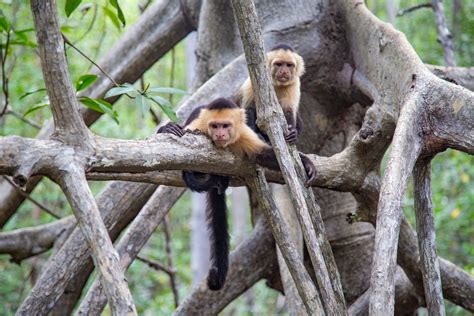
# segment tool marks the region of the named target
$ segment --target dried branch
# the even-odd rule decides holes
[[[437,28],[438,36],[438,40],[443,47],[444,53],[444,57],[446,65],[451,67],[456,66],[456,62],[454,54],[454,46],[452,36],[448,28],[444,12],[444,8],[441,0],[431,0],[431,5],[434,11]]]
[[[171,275],[177,272],[175,271],[174,271],[167,267],[157,261],[137,255],[136,258],[137,259],[142,262],[146,264],[151,268],[155,270],[164,272],[170,276]]]
[[[127,285],[123,270],[119,266],[119,256],[110,239],[106,228],[101,218],[97,205],[89,188],[85,177],[71,161],[67,161],[70,169],[62,165],[62,170],[66,171],[56,180],[61,187],[69,202],[74,212],[81,230],[84,235],[91,250],[93,260],[95,265],[100,272],[100,277],[113,314],[122,315],[135,315],[137,314],[133,299]],[[20,310],[24,310],[29,306],[21,305]]]
[[[123,270],[127,269],[142,248],[146,243],[152,234],[175,203],[185,190],[169,187],[159,187],[152,196],[136,218],[134,220],[123,237],[122,237],[117,246],[117,250],[120,255],[120,265]],[[100,315],[107,302],[102,284],[96,280],[81,303],[77,311],[77,315]]]
[[[160,58],[195,28],[197,24],[201,1],[178,1],[168,0],[155,2],[152,6],[147,9],[139,21],[130,27],[122,37],[98,63],[118,82],[133,82],[137,79]],[[3,201],[0,205],[0,227],[4,225],[15,212],[24,199],[16,190],[0,182],[0,190]],[[101,76],[92,86],[79,95],[86,95],[92,98],[102,98],[113,85],[108,79]],[[88,108],[83,108],[82,113],[85,123],[91,126],[102,114]],[[49,121],[38,134],[38,139],[44,139],[50,136],[54,129],[54,124]],[[38,177],[28,182],[25,191],[30,193],[42,178]]]
[[[90,263],[90,249],[81,230],[77,226],[62,247],[50,257],[47,263],[44,267],[41,275],[28,295],[21,305],[30,306],[30,312],[33,310],[41,314],[46,314],[50,311],[66,289],[71,283],[78,282],[84,278],[80,273],[85,273],[83,269]],[[105,224],[108,228],[111,240],[115,239],[128,223],[132,221],[155,190],[156,187],[152,185],[142,185],[134,183],[120,182],[111,182],[100,194],[97,199],[97,204],[101,212],[101,216]],[[91,269],[86,273],[91,273]]]
[[[302,179],[306,179],[306,174],[300,159],[299,154],[295,147],[289,150],[285,141],[281,126],[285,126],[282,110],[272,87],[265,60],[260,26],[253,2],[249,1],[233,1],[234,12],[240,32],[249,69],[250,77],[254,91],[257,109],[257,123],[266,133],[269,137],[278,160],[284,179],[290,190],[290,195],[299,220],[315,272],[319,288],[326,312],[331,312],[342,315],[347,313],[338,271],[335,262],[325,231],[319,207],[316,203],[312,190],[305,189]]]
[[[170,284],[172,289],[175,302],[175,307],[176,309],[179,305],[179,295],[177,287],[176,276],[176,268],[174,267],[173,258],[173,253],[172,249],[171,236],[169,224],[169,220],[168,216],[165,216],[163,223],[163,228],[165,236],[166,246],[167,260],[167,264],[169,268],[173,273],[169,273],[170,280]]]
[[[432,4],[430,3],[423,3],[421,4],[415,5],[411,7],[409,7],[405,9],[399,10],[397,14],[397,17],[399,17],[414,11],[418,10],[422,8],[432,8]]]
[[[442,292],[441,279],[437,253],[436,252],[436,239],[435,234],[434,211],[432,202],[431,183],[431,169],[429,160],[427,161],[418,161],[413,171],[415,203],[416,223],[422,274],[424,287],[425,299],[429,315],[445,315],[445,310]]]
[[[80,107],[76,97],[72,82],[69,75],[67,63],[56,8],[56,2],[53,0],[42,1],[34,0],[30,2],[34,19],[39,51],[45,84],[48,94],[55,125],[55,132],[59,138],[65,137],[69,143],[79,146],[87,145],[90,136],[87,128],[79,112]]]
[[[53,217],[57,219],[60,219],[61,217],[51,210],[41,203],[32,198],[29,194],[25,192],[6,176],[2,176],[5,181],[7,182],[18,191],[18,193],[24,197],[35,205],[39,208],[47,213]]]
[[[41,125],[38,123],[32,120],[25,117],[22,114],[15,111],[9,106],[8,107],[6,113],[11,115],[23,122],[28,124],[33,127],[37,129],[41,129]]]
[[[276,258],[274,240],[270,229],[264,220],[258,220],[251,235],[245,240],[230,254],[229,263],[229,271],[223,289],[219,291],[212,291],[208,289],[205,280],[188,294],[173,315],[196,315],[207,314],[212,315],[217,314],[221,311],[231,302],[261,279],[267,276],[274,267]]]
[[[53,246],[57,238],[76,224],[75,218],[72,215],[63,219],[47,224],[34,227],[18,229],[13,231],[5,232],[0,232],[0,254],[10,254],[14,263],[19,263],[23,260],[47,251]]]
[[[256,169],[257,174],[248,184],[251,190],[256,193],[257,198],[267,220],[271,224],[273,235],[282,254],[299,293],[309,315],[314,315],[325,314],[317,290],[303,263],[302,259],[288,233],[289,228],[283,218],[270,193],[269,188],[261,168]]]

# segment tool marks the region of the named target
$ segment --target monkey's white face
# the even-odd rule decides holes
[[[209,135],[214,143],[218,147],[224,148],[227,146],[233,141],[235,132],[234,131],[234,125],[232,121],[228,120],[214,120],[208,122],[208,131]]]
[[[271,71],[272,77],[274,84],[279,85],[288,85],[292,84],[295,74],[295,61],[288,59],[276,59],[272,62]]]

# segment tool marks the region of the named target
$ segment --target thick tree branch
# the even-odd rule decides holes
[[[378,205],[374,255],[371,279],[371,292],[370,311],[371,315],[386,314],[394,314],[394,278],[396,266],[396,254],[398,237],[402,215],[402,202],[410,174],[421,150],[421,140],[418,135],[417,124],[418,113],[416,100],[409,98],[402,110],[395,133],[387,167],[380,192],[380,200]]]
[[[120,256],[120,265],[123,270],[127,270],[134,259],[146,243],[156,228],[162,221],[168,212],[185,190],[162,186],[158,188],[129,227],[125,235],[122,237],[117,245],[117,250]],[[77,311],[77,315],[100,315],[107,302],[103,286],[97,279],[90,288],[83,300]]]
[[[297,249],[288,232],[289,228],[271,195],[269,188],[261,168],[257,168],[257,174],[249,183],[250,190],[256,193],[257,198],[267,220],[272,227],[273,235],[282,254],[299,293],[309,315],[314,315],[325,314],[316,288],[311,278],[303,264],[302,258],[299,254]]]
[[[208,314],[212,315],[217,314],[233,300],[248,289],[272,270],[276,261],[276,255],[274,249],[274,240],[270,229],[264,220],[258,220],[251,235],[245,240],[231,253],[229,263],[229,270],[226,281],[222,290],[217,292],[209,290],[204,280],[199,286],[195,287],[179,306],[173,315],[193,315]]]
[[[456,66],[456,63],[454,53],[454,46],[452,36],[448,28],[444,12],[443,4],[441,0],[431,0],[431,5],[434,12],[437,28],[438,36],[438,40],[443,47],[444,53],[444,57],[446,65],[451,67]]]
[[[122,267],[119,267],[119,257],[110,239],[106,228],[101,218],[98,207],[88,186],[84,175],[81,170],[70,161],[64,161],[65,165],[61,165],[63,172],[56,180],[60,185],[70,204],[74,212],[81,230],[84,235],[91,250],[93,260],[95,265],[100,272],[101,283],[103,284],[113,315],[135,315],[137,314],[133,299],[127,284]],[[19,310],[19,312],[27,310],[28,306],[22,305]]]
[[[148,8],[137,23],[130,27],[127,31],[102,59],[99,63],[117,82],[123,83],[127,82],[131,83],[136,81],[150,67],[196,27],[198,19],[201,1],[188,0],[178,1],[168,0],[166,1],[158,1]],[[7,183],[0,181],[0,195],[2,199],[0,206],[0,227],[4,225],[15,212],[19,205],[23,202],[24,198]],[[100,76],[98,80],[88,89],[80,94],[93,98],[102,98],[113,85],[106,77]],[[99,112],[83,107],[82,114],[86,125],[91,125],[101,116]],[[40,131],[37,138],[44,139],[50,136],[54,129],[54,123],[48,122]],[[42,178],[36,177],[29,180],[25,188],[25,192],[30,193]]]
[[[61,33],[56,8],[56,1],[52,0],[31,0],[31,7],[34,18],[39,50],[45,83],[54,120],[56,136],[66,139],[71,144],[77,145],[88,144],[89,132],[80,115],[79,110],[79,103],[76,98],[74,89],[69,75],[66,58],[64,50],[64,42]]]
[[[40,314],[47,314],[54,306],[57,301],[65,290],[69,283],[75,281],[78,274],[84,273],[83,268],[87,266],[90,262],[90,250],[80,229],[76,227],[64,244],[60,249],[49,258],[48,262],[45,266],[40,277],[22,304],[22,306],[29,306],[28,316],[32,310]],[[97,199],[97,205],[101,211],[101,216],[105,224],[110,231],[110,236],[112,240],[116,238],[121,231],[136,215],[154,191],[156,186],[131,183],[111,182],[101,193]]]
[[[444,80],[454,82],[458,84],[471,91],[474,91],[474,67],[447,67],[435,65],[426,64],[426,67],[435,75]]]
[[[43,225],[29,228],[23,228],[8,232],[0,232],[0,254],[10,254],[14,263],[19,263],[23,260],[42,253],[50,249],[58,237],[59,236],[70,228],[76,224],[75,219],[72,215],[63,219]]]
[[[421,270],[422,270],[425,297],[428,311],[430,315],[445,315],[444,301],[443,299],[440,272],[436,247],[434,215],[434,211],[432,203],[431,184],[431,169],[430,162],[422,160],[417,162],[413,172],[415,199],[416,225],[417,229],[418,243],[420,251]]]
[[[266,133],[269,137],[278,160],[282,173],[289,188],[293,203],[297,213],[315,272],[321,295],[326,311],[342,315],[347,313],[338,271],[335,262],[323,225],[319,207],[316,203],[312,191],[304,188],[303,179],[307,178],[298,153],[294,147],[290,152],[286,144],[281,126],[285,126],[282,111],[272,87],[264,55],[263,43],[260,27],[253,2],[249,1],[233,1],[234,12],[240,31],[256,101],[258,124]],[[308,308],[309,301],[303,299]]]

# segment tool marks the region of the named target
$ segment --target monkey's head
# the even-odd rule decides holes
[[[241,125],[245,123],[245,114],[244,110],[239,108],[236,104],[229,100],[223,98],[219,98],[209,104],[202,115],[204,116],[207,123],[207,133],[217,147],[224,148],[234,143],[239,140],[240,136],[239,130]]]
[[[267,53],[268,66],[270,70],[274,87],[275,86],[286,86],[290,85],[294,83],[296,79],[302,76],[304,72],[304,62],[302,57],[294,51],[292,47],[288,45],[284,44],[279,44]]]

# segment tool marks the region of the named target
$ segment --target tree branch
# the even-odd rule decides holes
[[[0,254],[10,254],[14,263],[19,263],[23,260],[42,253],[50,249],[58,237],[59,236],[70,228],[76,224],[75,219],[72,215],[63,219],[39,226],[19,229],[12,231],[0,233]]]
[[[217,314],[233,300],[248,289],[263,277],[268,276],[269,272],[273,269],[276,259],[274,240],[271,231],[265,221],[259,220],[256,224],[251,235],[241,243],[231,254],[229,260],[229,271],[223,289],[217,292],[209,290],[204,279],[201,284],[193,289],[191,293],[186,296],[184,300],[173,315],[193,315],[208,314],[212,315]]]
[[[129,267],[133,260],[146,243],[156,228],[162,221],[168,212],[185,190],[163,186],[158,188],[132,223],[126,233],[121,239],[117,245],[117,250],[120,256],[120,268],[125,271]],[[103,287],[103,285],[96,280],[81,303],[77,311],[77,315],[100,315],[107,302]]]
[[[272,228],[273,235],[282,254],[299,293],[309,315],[318,315],[324,313],[322,305],[317,291],[310,276],[304,267],[302,259],[288,233],[289,229],[273,199],[270,193],[268,185],[265,179],[261,167],[256,170],[257,174],[248,184],[251,190],[256,193],[257,199],[259,199],[259,204]]]
[[[444,53],[444,57],[446,65],[451,67],[456,66],[456,63],[454,53],[454,46],[451,33],[448,28],[444,12],[444,8],[441,0],[431,0],[431,5],[434,12],[437,28],[438,36],[438,40],[443,47]]]
[[[436,252],[436,240],[435,233],[434,212],[432,203],[431,182],[431,174],[430,161],[417,161],[413,173],[415,197],[415,204],[416,222],[418,241],[420,252],[421,267],[423,279],[425,298],[429,315],[445,315],[444,301],[443,299],[440,273],[437,253]]]
[[[106,228],[101,218],[97,205],[89,188],[84,174],[70,161],[64,161],[65,165],[59,166],[63,173],[56,180],[66,196],[74,212],[81,230],[84,235],[91,250],[93,260],[95,265],[100,272],[101,282],[103,285],[113,314],[120,315],[135,315],[137,314],[133,299],[127,285],[123,270],[119,265],[119,257],[110,239]],[[22,305],[20,311],[29,307]]]
[[[80,229],[76,227],[64,244],[59,250],[50,257],[47,263],[44,267],[41,275],[21,305],[30,307],[28,315],[33,311],[42,314],[47,314],[54,306],[68,285],[72,282],[78,281],[75,277],[83,279],[77,275],[83,272],[83,268],[89,264],[90,254],[90,250]],[[137,214],[154,191],[156,187],[152,185],[146,185],[133,183],[115,182],[111,182],[100,194],[97,199],[97,205],[101,211],[101,216],[105,224],[110,231],[110,238],[115,239],[121,231]]]
[[[257,109],[258,124],[266,133],[269,137],[278,160],[284,178],[289,188],[293,204],[297,211],[298,217],[313,265],[326,312],[330,311],[342,315],[347,313],[338,271],[335,262],[323,225],[319,207],[316,203],[312,191],[304,188],[303,179],[307,178],[298,153],[294,147],[290,151],[286,144],[281,126],[285,126],[282,110],[278,103],[277,97],[272,87],[265,59],[260,25],[255,11],[255,7],[252,1],[232,1],[233,5],[237,23],[239,27],[255,97]],[[307,308],[310,301],[306,301]]]
[[[60,27],[57,15],[55,0],[31,0],[31,7],[34,19],[39,51],[45,84],[47,89],[55,125],[55,132],[60,138],[65,137],[69,143],[79,146],[83,144],[88,144],[89,136],[89,132],[79,112],[79,104],[76,98],[74,89],[70,79],[64,49],[64,43],[60,31]]]

